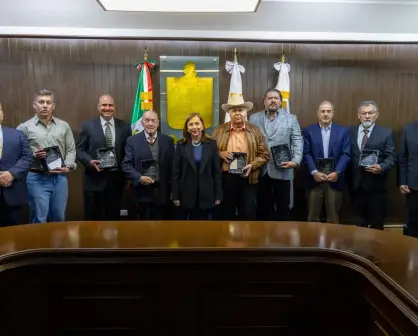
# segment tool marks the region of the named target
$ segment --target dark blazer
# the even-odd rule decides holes
[[[418,122],[413,122],[406,125],[403,130],[399,146],[398,167],[398,185],[407,185],[410,189],[414,190],[418,190]]]
[[[333,157],[335,162],[335,171],[340,172],[340,175],[336,183],[332,182],[329,185],[336,190],[343,190],[345,186],[344,172],[350,160],[351,155],[350,146],[350,141],[348,128],[332,123],[330,133],[328,157]],[[307,127],[303,130],[304,142],[304,161],[307,167],[308,172],[307,187],[309,189],[315,188],[318,184],[314,179],[311,172],[317,169],[316,166],[316,159],[324,157],[323,144],[321,129],[318,123]]]
[[[171,194],[171,181],[174,151],[175,151],[173,138],[158,132],[157,136],[159,149],[159,183],[156,185],[149,185],[145,186],[139,183],[140,175],[140,164],[141,160],[146,160],[153,159],[144,131],[141,132],[131,137],[127,140],[125,151],[125,156],[122,163],[122,168],[126,175],[131,181],[134,189],[137,202],[155,202],[158,204],[167,204]],[[157,187],[157,193],[154,192]]]
[[[81,131],[76,144],[77,158],[85,166],[84,183],[84,190],[93,191],[100,191],[104,190],[107,184],[108,176],[109,172],[105,170],[98,173],[90,164],[90,161],[97,159],[97,150],[104,147],[105,143],[105,139],[100,117],[98,117],[84,122],[81,127]],[[125,153],[126,139],[132,135],[131,128],[129,124],[121,120],[115,118],[115,146],[116,158],[118,163],[119,169],[110,173],[115,174],[120,174],[120,180],[119,182],[123,188],[124,182],[124,175],[120,168]]]
[[[377,175],[366,171],[361,167],[359,167],[359,163],[361,152],[357,142],[359,126],[350,127],[351,157],[351,163],[347,172],[347,183],[350,190],[357,191],[360,187],[364,190],[382,192],[387,191],[387,180],[388,172],[394,167],[396,160],[396,156],[394,146],[393,132],[389,129],[375,124],[365,148],[367,150],[379,150],[380,154],[378,163],[382,169],[381,173]]]
[[[3,141],[2,158],[0,158],[0,171],[9,171],[15,178],[13,181],[11,186],[4,188],[0,187],[1,190],[6,203],[10,206],[19,206],[27,202],[26,175],[34,159],[33,153],[28,144],[27,138],[21,131],[11,128],[0,126],[3,134]]]
[[[180,200],[180,206],[184,209],[195,209],[197,204],[199,209],[212,209],[215,205],[215,201],[222,199],[221,171],[220,160],[217,149],[217,145],[215,140],[210,140],[202,143],[202,156],[200,166],[198,171],[195,160],[193,146],[190,141],[186,143],[182,139],[178,142],[174,158],[174,163],[172,185],[172,200]]]

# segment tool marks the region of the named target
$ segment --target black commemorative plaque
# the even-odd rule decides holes
[[[333,172],[334,172],[335,168],[335,162],[334,158],[318,158],[316,161],[316,165],[318,172],[328,175]]]
[[[58,168],[65,167],[65,163],[59,148],[58,146],[52,146],[43,149],[46,153],[46,154],[45,158],[41,160],[43,167],[45,172],[48,173],[51,171],[55,170]]]
[[[270,149],[273,159],[274,163],[277,168],[282,168],[281,165],[282,163],[291,161],[291,155],[290,150],[288,144],[282,144],[280,145],[272,146]]]
[[[117,168],[117,163],[115,149],[106,147],[105,148],[101,148],[97,150],[97,160],[99,160],[100,161],[99,166],[101,169],[108,169]]]
[[[379,150],[362,150],[360,158],[360,162],[359,165],[363,167],[366,167],[378,164],[379,158]]]
[[[156,183],[159,181],[159,173],[158,164],[154,159],[150,159],[148,160],[141,160],[141,169],[140,171],[141,175],[149,177]]]
[[[229,169],[229,173],[232,174],[243,174],[243,168],[246,166],[247,162],[247,155],[246,153],[238,152],[232,152],[233,158],[230,163]]]

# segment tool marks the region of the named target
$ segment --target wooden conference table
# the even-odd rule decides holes
[[[198,222],[192,221],[122,222],[74,222],[19,226],[0,229],[0,308],[1,335],[219,335],[330,335],[335,336],[356,335],[418,335],[418,240],[391,233],[340,225],[299,222]]]

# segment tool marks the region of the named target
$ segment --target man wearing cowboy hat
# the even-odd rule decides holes
[[[252,109],[253,103],[249,102],[245,102],[241,94],[232,94],[227,104],[222,105],[223,112],[230,114],[231,121],[218,126],[213,133],[213,137],[217,142],[217,147],[222,163],[224,200],[221,205],[221,217],[225,220],[233,220],[235,217],[237,207],[240,220],[254,220],[257,194],[257,185],[261,166],[265,165],[269,161],[270,154],[262,134],[256,126],[247,122],[247,112]],[[232,164],[234,157],[232,153],[246,153],[246,164],[241,175],[231,173]]]
[[[282,96],[279,90],[272,88],[267,90],[264,96],[264,100],[265,110],[252,114],[249,121],[253,124],[259,127],[262,133],[267,141],[269,150],[285,146],[289,152],[285,161],[275,160],[272,154],[270,161],[262,168],[258,195],[258,210],[257,219],[261,220],[290,221],[290,193],[291,185],[290,181],[294,178],[293,170],[299,166],[303,157],[303,138],[299,124],[296,116],[287,112],[282,106]]]

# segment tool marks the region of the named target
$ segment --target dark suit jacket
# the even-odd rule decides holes
[[[403,130],[399,146],[398,167],[398,185],[408,185],[410,189],[418,190],[418,122],[413,122],[406,125]]]
[[[19,206],[27,202],[26,175],[34,159],[33,153],[28,144],[27,138],[21,131],[11,128],[0,126],[2,128],[3,138],[3,143],[2,158],[0,158],[0,171],[9,171],[15,178],[10,187],[0,188],[3,193],[4,199],[9,206]]]
[[[134,188],[136,198],[138,202],[155,202],[158,204],[167,204],[171,194],[171,181],[174,151],[175,151],[173,138],[158,132],[157,136],[159,149],[159,154],[158,158],[159,162],[159,183],[145,186],[139,183],[141,164],[141,160],[148,160],[153,159],[151,151],[144,132],[143,131],[133,136],[127,140],[125,152],[125,156],[122,163],[122,169],[131,181]],[[157,187],[157,192],[154,191]]]
[[[120,168],[125,153],[126,139],[132,135],[130,124],[118,119],[114,119],[115,123],[115,147],[116,157],[119,168],[115,171],[110,172],[105,170],[98,172],[90,165],[90,161],[97,159],[97,150],[104,147],[105,143],[105,139],[100,117],[98,117],[84,122],[81,127],[81,131],[76,144],[77,156],[78,160],[85,166],[84,185],[84,190],[93,191],[100,191],[104,190],[107,184],[109,172],[116,175],[119,175],[119,179],[116,179],[116,183],[120,183],[123,189],[124,183],[124,175]]]
[[[359,126],[350,127],[351,157],[351,163],[347,172],[347,183],[350,190],[357,191],[360,187],[364,190],[383,192],[387,191],[387,180],[388,172],[394,167],[396,160],[396,155],[394,149],[393,131],[376,124],[375,125],[369,137],[365,150],[379,150],[379,161],[378,163],[382,169],[381,173],[377,175],[366,171],[361,167],[359,167],[359,164],[361,152],[358,145],[358,132]]]
[[[199,170],[197,168],[194,156],[193,146],[190,141],[186,143],[181,139],[177,145],[174,159],[174,163],[172,185],[172,200],[180,200],[180,206],[185,209],[195,209],[197,204],[199,209],[209,209],[215,207],[215,200],[222,200],[221,170],[220,167],[220,160],[217,149],[217,145],[215,140],[210,140],[206,142],[202,142],[202,155]]]
[[[344,172],[350,160],[351,153],[350,150],[350,142],[349,133],[347,128],[334,123],[332,123],[330,133],[328,156],[329,158],[333,157],[335,164],[335,171],[340,172],[341,173],[336,183],[330,183],[330,186],[337,190],[343,190],[345,186]],[[311,172],[316,169],[316,159],[324,157],[323,144],[321,129],[318,123],[307,127],[303,130],[304,142],[304,161],[307,167],[308,172],[307,187],[309,189],[315,188],[318,184],[312,176]]]

